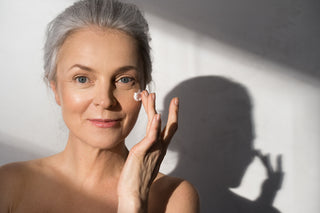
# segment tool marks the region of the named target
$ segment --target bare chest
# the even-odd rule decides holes
[[[15,203],[14,202],[11,208],[13,213],[23,213],[27,212],[40,213],[66,213],[64,212],[73,213],[87,213],[96,212],[94,213],[104,212],[102,213],[108,212],[112,213],[117,211],[117,198],[115,190],[110,189],[97,193],[85,191],[68,186],[62,185],[61,184],[47,183],[46,185],[39,183],[38,185],[34,185],[26,186],[24,189],[18,196]]]

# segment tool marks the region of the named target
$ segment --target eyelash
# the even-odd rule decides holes
[[[131,77],[127,76],[125,76],[120,78],[115,82],[118,83],[129,84],[130,82],[134,83],[135,79]],[[124,79],[128,79],[128,82],[122,82],[120,81]]]
[[[127,76],[122,76],[124,77],[120,77],[116,79],[115,80],[115,86],[118,87],[130,87],[134,85],[135,85],[136,81],[137,80],[133,77]],[[74,79],[75,82],[81,85],[88,85],[86,84],[90,83],[90,79],[87,76],[81,75],[77,76],[75,76]],[[122,81],[125,79],[125,82]],[[85,82],[83,81],[84,79],[85,81]]]

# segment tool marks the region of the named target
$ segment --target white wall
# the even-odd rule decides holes
[[[250,33],[247,40],[224,39],[222,31],[216,34],[207,30],[202,31],[180,21],[170,17],[170,11],[163,11],[164,16],[159,15],[163,6],[140,0],[138,2],[145,10],[151,28],[154,65],[154,86],[157,93],[157,105],[160,111],[164,111],[164,99],[171,90],[185,80],[200,76],[225,76],[246,87],[250,94],[254,106],[253,110],[255,131],[254,147],[268,153],[273,157],[280,153],[283,157],[283,167],[285,175],[282,187],[278,193],[274,205],[282,212],[298,213],[303,212],[317,213],[320,209],[318,199],[320,195],[320,169],[318,165],[320,146],[320,118],[319,114],[320,104],[320,75],[316,74],[320,63],[313,59],[319,52],[317,46],[310,49],[313,57],[309,60],[301,54],[307,50],[311,40],[319,42],[320,28],[314,29],[315,34],[304,34],[309,40],[305,40],[305,46],[299,46],[297,55],[290,53],[297,50],[290,46],[297,38],[280,39],[281,33],[273,35],[279,43],[270,44],[276,46],[284,43],[289,52],[277,51],[266,42],[262,42],[252,48],[242,44],[250,42]],[[42,50],[45,26],[53,17],[72,1],[57,0],[53,1],[45,0],[16,1],[2,0],[0,4],[0,59],[1,65],[0,102],[0,164],[18,160],[24,160],[48,155],[63,150],[67,133],[60,116],[59,110],[42,80]],[[252,200],[258,196],[261,184],[266,176],[264,168],[256,158],[249,166],[240,186],[233,190],[240,195]],[[300,16],[292,21],[294,26],[308,23],[311,28],[317,26],[312,18],[313,10],[300,2]],[[143,137],[146,117],[142,115],[128,140],[129,147]],[[163,173],[173,172],[179,158],[178,150],[170,150],[162,168]],[[259,28],[257,32],[259,38],[263,30]],[[199,14],[199,20],[207,14]],[[293,10],[290,5],[288,0],[288,10]],[[247,36],[240,33],[240,39]],[[291,26],[284,26],[285,30]],[[308,63],[314,63],[313,67]]]

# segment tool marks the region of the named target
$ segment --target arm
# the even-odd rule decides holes
[[[155,108],[155,94],[148,94],[145,90],[142,94],[142,102],[148,116],[147,132],[145,138],[133,147],[130,151],[120,177],[118,185],[118,213],[138,213],[147,212],[148,197],[151,185],[157,174],[168,147],[169,143],[177,128],[178,118],[178,99],[176,98],[172,99],[169,108],[168,123],[161,133],[161,121],[160,114],[157,114]]]

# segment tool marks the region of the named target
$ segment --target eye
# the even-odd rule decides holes
[[[136,79],[134,77],[128,76],[122,76],[124,77],[119,77],[119,78],[115,80],[115,84],[117,88],[122,89],[129,89],[133,88],[136,82]]]
[[[133,79],[129,77],[123,77],[118,80],[120,83],[125,83],[126,84],[132,81],[133,81]]]
[[[83,76],[79,76],[74,79],[79,83],[83,84],[88,83],[89,79],[87,77]]]

